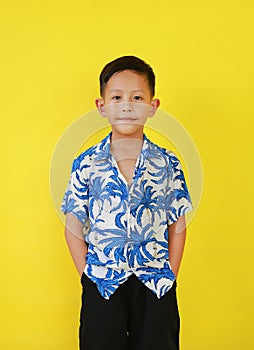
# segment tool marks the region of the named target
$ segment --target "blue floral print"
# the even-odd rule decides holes
[[[180,162],[174,153],[158,146],[153,143],[144,135],[142,150],[136,162],[132,183],[129,185],[121,173],[115,160],[110,151],[111,132],[98,144],[81,153],[73,162],[71,176],[63,200],[61,208],[65,215],[68,212],[75,216],[83,225],[84,240],[88,245],[88,252],[86,258],[86,266],[84,272],[97,286],[100,294],[108,300],[118,287],[127,280],[130,275],[134,273],[138,278],[160,298],[171,288],[175,279],[169,260],[168,241],[168,226],[193,208]]]

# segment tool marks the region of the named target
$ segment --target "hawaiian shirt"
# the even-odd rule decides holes
[[[181,216],[192,209],[191,201],[180,162],[174,153],[158,146],[152,142],[144,135],[142,149],[136,162],[132,183],[129,185],[119,169],[117,163],[110,150],[111,132],[98,144],[81,153],[73,162],[71,176],[63,200],[61,209],[65,214],[68,212],[74,215],[83,225],[84,239],[88,246],[84,273],[96,284],[100,293],[105,299],[109,299],[116,289],[133,274],[160,298],[172,287],[175,277],[169,261],[168,240],[168,226],[177,220]]]

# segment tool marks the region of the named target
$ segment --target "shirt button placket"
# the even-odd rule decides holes
[[[132,217],[130,207],[130,201],[132,186],[130,186],[129,191],[127,206],[126,218],[127,224],[127,237],[128,241],[127,246],[127,257],[129,268],[133,269],[131,268],[134,266],[132,266],[130,261],[131,255],[132,246],[131,241],[131,225]]]
[[[131,217],[130,212],[130,207],[128,206],[126,215],[127,217],[127,237],[129,238],[131,237],[130,226],[130,215]]]

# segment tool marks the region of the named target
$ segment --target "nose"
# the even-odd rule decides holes
[[[133,110],[132,102],[123,102],[122,105],[122,112],[132,112]]]

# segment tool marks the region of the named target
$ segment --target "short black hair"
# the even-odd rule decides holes
[[[153,97],[155,93],[155,75],[151,67],[145,62],[139,58],[134,56],[122,56],[108,63],[103,69],[100,75],[100,92],[101,96],[103,96],[106,85],[108,81],[112,76],[114,74],[126,70],[132,70],[136,72],[145,76],[147,80],[149,89],[150,89],[151,95]]]

